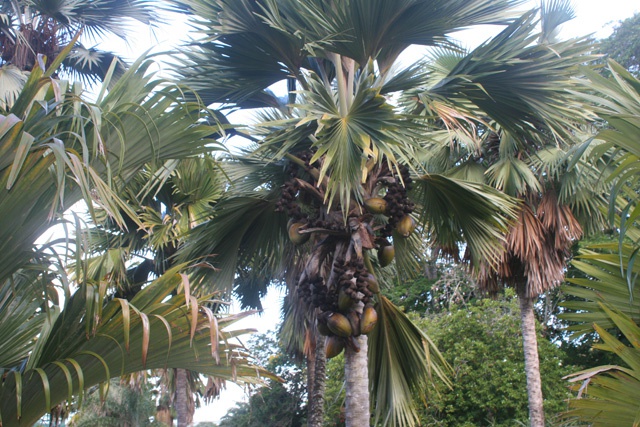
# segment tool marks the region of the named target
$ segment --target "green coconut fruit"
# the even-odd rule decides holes
[[[352,336],[356,337],[360,335],[361,335],[361,321],[360,316],[356,311],[352,310],[347,315],[347,317],[350,323],[352,330]]]
[[[347,337],[352,335],[352,328],[350,323],[346,316],[339,313],[333,313],[328,316],[327,321],[327,325],[330,331],[335,335],[341,337]]]
[[[402,236],[407,237],[414,231],[416,227],[416,223],[414,219],[409,215],[404,215],[396,225],[396,232]]]
[[[376,324],[378,319],[377,313],[374,307],[370,305],[366,305],[364,309],[360,321],[360,332],[363,334],[367,334],[372,331]]]
[[[317,321],[317,329],[320,334],[324,336],[327,336],[331,335],[331,332],[326,324],[327,323],[325,323],[321,321]]]
[[[354,303],[354,301],[350,296],[346,294],[345,289],[341,288],[338,294],[338,307],[341,312],[345,313],[351,309]]]
[[[385,214],[387,210],[388,206],[387,201],[382,198],[376,197],[364,200],[364,205],[367,211],[373,214]]]
[[[376,277],[372,274],[368,274],[365,279],[367,284],[368,289],[373,293],[376,294],[380,293],[380,289],[378,281]]]
[[[296,245],[301,245],[305,243],[309,240],[310,234],[306,233],[303,234],[299,233],[299,229],[305,225],[304,223],[292,223],[288,230],[288,234],[291,241],[293,243]]]
[[[387,245],[382,247],[378,250],[378,260],[381,267],[385,267],[389,265],[393,260],[395,256],[395,248],[391,245]]]
[[[338,337],[334,336],[327,336],[325,343],[325,350],[326,358],[329,359],[337,356],[343,351],[345,347],[345,343],[343,338]]]

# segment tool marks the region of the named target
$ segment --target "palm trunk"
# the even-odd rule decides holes
[[[346,409],[346,427],[365,427],[370,426],[369,382],[368,375],[368,359],[367,355],[368,351],[367,338],[365,334],[353,339],[360,350],[357,352],[348,344],[345,349],[345,379],[346,399],[345,403]]]
[[[184,369],[176,369],[176,383],[175,385],[176,389],[175,408],[177,415],[177,427],[187,427],[191,422],[189,414],[188,394],[187,371]]]
[[[521,317],[521,326],[523,337],[523,343],[525,362],[525,369],[527,381],[527,388],[529,408],[530,424],[531,427],[545,427],[545,422],[541,381],[535,324],[535,320],[533,308],[533,299],[525,296],[519,296],[520,311]]]
[[[315,368],[316,359],[315,348],[315,343],[314,346],[314,350],[309,352],[306,356],[307,380],[307,425],[311,427],[311,421],[313,412],[315,408],[314,407],[313,392],[314,394]]]
[[[325,342],[324,338],[316,333],[316,341],[314,358],[313,377],[312,383],[309,394],[308,427],[322,427],[324,420],[324,404],[326,365]]]

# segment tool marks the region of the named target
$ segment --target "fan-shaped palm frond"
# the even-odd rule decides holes
[[[469,243],[469,248],[474,262],[484,258],[490,263],[495,262],[502,252],[501,246],[502,232],[509,224],[509,219],[516,215],[518,208],[518,202],[484,185],[460,181],[436,175],[426,175],[417,180],[417,199],[422,205],[423,221],[429,228],[429,232],[439,245],[449,248],[457,248],[459,243],[465,241]]]
[[[593,58],[588,55],[590,49],[588,40],[569,40],[548,45],[532,43],[538,35],[534,30],[537,23],[535,13],[528,13],[509,26],[499,35],[472,51],[457,64],[446,77],[419,94],[425,106],[444,99],[449,105],[453,104],[457,109],[481,120],[485,114],[510,133],[546,144],[549,138],[568,136],[568,130],[573,128],[577,122],[589,118],[588,109],[580,110],[581,106],[566,88],[578,85],[570,78],[576,73],[579,66]],[[470,100],[478,111],[468,108]],[[577,113],[584,110],[585,116]]]
[[[442,380],[446,385],[450,385],[447,377],[451,369],[430,339],[400,310],[385,297],[381,296],[376,307],[379,317],[378,323],[369,336],[369,347],[370,381],[377,405],[375,412],[376,421],[386,425],[408,426],[413,424],[417,415],[412,404],[412,392],[426,397],[426,390],[432,381],[432,375]],[[415,375],[426,371],[427,375]]]
[[[3,65],[0,69],[0,88],[2,88],[2,92],[0,94],[0,109],[5,110],[9,110],[13,104],[14,104],[27,80],[27,74],[16,67],[12,65]]]

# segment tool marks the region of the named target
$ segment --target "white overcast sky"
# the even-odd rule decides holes
[[[573,0],[577,18],[563,26],[561,36],[565,38],[577,37],[590,34],[598,38],[604,38],[611,34],[613,28],[619,21],[629,17],[640,11],[640,0]],[[151,52],[159,52],[171,49],[177,45],[181,39],[185,39],[189,27],[179,20],[175,20],[154,30],[146,28],[140,28],[132,36],[127,44],[119,40],[111,40],[100,45],[104,49],[111,50],[130,59],[134,59],[151,47]],[[196,411],[195,422],[206,421],[218,421],[234,403],[245,398],[245,392],[239,387],[230,383],[220,398],[210,405]],[[282,296],[277,290],[272,290],[264,302],[265,311],[262,315],[247,319],[242,327],[252,327],[264,332],[275,328],[279,320],[279,313]],[[466,46],[470,48],[484,41],[498,31],[494,28],[486,28],[471,32],[467,31],[456,37],[461,39]],[[529,1],[530,7],[536,7],[538,1]],[[523,11],[529,9],[524,6]]]

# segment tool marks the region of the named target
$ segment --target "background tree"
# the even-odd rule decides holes
[[[304,366],[290,357],[278,343],[274,333],[253,336],[249,345],[256,358],[257,363],[269,371],[277,374],[285,383],[269,381],[266,386],[253,391],[248,401],[239,403],[224,416],[218,425],[222,427],[301,427],[306,425],[306,409],[305,401],[308,402],[305,377]]]
[[[619,63],[630,72],[638,76],[640,73],[640,13],[636,13],[635,15],[619,22],[610,36],[600,42],[599,50],[609,58]]]
[[[519,308],[513,291],[507,291],[507,296],[494,299],[481,299],[464,306],[453,306],[451,311],[446,311],[426,317],[419,323],[431,337],[453,368],[452,389],[443,387],[430,395],[430,404],[422,410],[422,421],[425,425],[462,426],[490,425],[495,426],[510,426],[528,421],[528,404],[521,331],[519,327]],[[542,378],[542,388],[545,399],[545,412],[551,420],[566,409],[566,400],[569,396],[566,384],[562,381],[562,377],[576,368],[566,365],[562,351],[555,345],[542,337],[541,328],[537,325],[537,330]]]
[[[150,24],[157,18],[154,5],[146,0],[137,0],[125,2],[110,1],[68,0],[54,2],[41,0],[32,1],[18,0],[3,1],[0,10],[0,78],[3,84],[0,93],[0,103],[12,105],[27,77],[26,73],[36,67],[39,54],[53,61],[68,45],[73,44],[72,49],[63,57],[62,68],[66,73],[89,82],[101,81],[106,77],[110,66],[115,60],[116,66],[115,73],[120,77],[125,69],[125,63],[111,52],[102,51],[94,47],[87,47],[76,40],[84,32],[83,41],[96,42],[102,37],[110,34],[124,38],[127,34],[128,24],[135,22]]]
[[[423,114],[431,114],[444,110],[443,106],[455,105],[456,115],[443,116],[447,126],[456,130],[453,142],[445,138],[432,142],[427,159],[429,170],[488,184],[522,202],[519,215],[507,234],[504,249],[497,261],[479,262],[478,282],[483,290],[495,291],[505,284],[514,287],[520,299],[527,374],[532,426],[544,427],[544,414],[533,305],[536,297],[561,283],[571,246],[583,234],[582,223],[588,230],[599,229],[605,220],[598,207],[607,203],[602,196],[602,182],[598,181],[598,172],[583,162],[572,164],[567,160],[567,153],[580,142],[581,126],[589,117],[588,113],[579,113],[564,121],[563,127],[547,127],[536,135],[531,133],[531,129],[497,116],[484,120],[460,98],[439,93],[439,78],[475,68],[476,64],[469,61],[468,57],[483,51],[490,56],[497,53],[496,40],[519,43],[515,33],[522,29],[512,26],[467,57],[456,52],[439,51],[430,67],[433,72],[426,86],[429,90],[417,94],[424,103]],[[559,42],[555,37],[558,26],[573,16],[568,2],[550,2],[543,4],[540,15],[542,32],[537,36],[537,45],[526,46],[524,52],[513,46],[508,55],[544,58],[549,45],[561,50],[560,56],[569,60],[588,47],[588,40]],[[486,73],[473,82],[485,89],[505,84],[505,77]],[[559,94],[549,102],[564,98],[567,105],[555,105],[555,109],[571,114],[565,106],[583,102],[578,98]],[[511,99],[503,103],[477,104],[491,112],[519,103]],[[460,247],[454,241],[443,250],[454,257],[459,257]],[[531,75],[530,65],[523,65],[522,75]],[[578,63],[574,61],[573,73],[579,73]],[[539,110],[531,113],[534,118],[544,112]]]
[[[143,385],[141,390],[116,380],[111,380],[109,386],[109,392],[103,400],[97,387],[87,393],[87,397],[82,408],[66,423],[70,427],[88,427],[92,426],[101,427],[113,426],[130,427],[164,427],[164,424],[151,420],[155,413],[156,405],[152,393]]]

